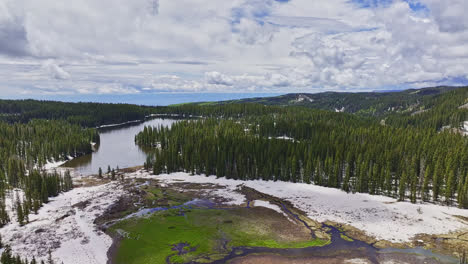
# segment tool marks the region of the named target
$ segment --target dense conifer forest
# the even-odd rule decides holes
[[[69,172],[62,175],[55,172],[51,173],[39,170],[48,161],[66,160],[69,156],[75,157],[92,152],[91,143],[100,141],[96,129],[85,129],[79,126],[62,121],[33,120],[25,124],[16,123],[11,125],[0,121],[0,226],[7,224],[11,219],[5,207],[5,201],[7,194],[13,199],[16,212],[17,221],[21,224],[27,223],[29,212],[37,212],[43,203],[47,202],[49,197],[57,195],[61,192],[70,190],[72,186],[72,180]]]
[[[439,88],[428,88],[420,90],[408,90],[400,92],[378,93],[330,93],[308,94],[291,94],[277,97],[197,104],[189,104],[177,106],[172,109],[158,109],[159,112],[176,113],[186,115],[191,115],[237,117],[245,115],[264,114],[268,111],[279,112],[280,108],[299,107],[327,110],[331,112],[338,110],[364,118],[396,127],[415,127],[438,130],[445,126],[450,126],[457,129],[462,122],[468,120],[468,87],[441,87]],[[258,103],[270,107],[262,109],[255,107]]]
[[[448,204],[468,208],[468,138],[450,130],[439,132],[434,128],[421,128],[417,126],[395,126],[385,125],[372,119],[358,117],[354,115],[293,107],[284,108],[250,104],[233,104],[221,106],[183,106],[178,108],[180,113],[222,117],[178,122],[170,128],[160,127],[156,128],[146,127],[135,139],[138,145],[155,147],[154,158],[147,161],[146,167],[153,167],[154,173],[184,171],[244,180],[251,179],[277,180],[297,182],[313,183],[318,185],[342,189],[348,192],[358,192],[385,195],[415,202],[419,199],[426,201],[438,201]]]
[[[282,108],[287,108],[293,106],[325,110],[332,112],[339,111],[385,123],[393,126],[404,127],[410,126],[437,130],[448,125],[456,127],[463,121],[468,120],[468,87],[436,87],[417,90],[408,90],[395,92],[343,93],[328,92],[315,94],[289,94],[277,97],[244,99],[233,101],[187,104],[165,107],[154,107],[123,104],[83,103],[69,103],[50,101],[24,100],[0,100],[0,119],[9,123],[19,122],[24,123],[34,119],[46,119],[63,120],[86,127],[94,127],[137,120],[143,120],[151,114],[176,114],[188,116],[193,115],[234,117],[264,114],[268,111],[280,112]],[[260,104],[271,106],[263,109],[255,106]]]
[[[24,123],[34,119],[64,120],[74,124],[78,124],[87,127],[94,127],[111,124],[122,123],[137,120],[142,120],[148,115],[154,112],[155,107],[150,107],[126,104],[81,103],[70,103],[51,101],[23,100],[0,100],[0,119],[10,123],[20,122]]]
[[[0,100],[0,141],[0,226],[11,220],[5,209],[5,195],[13,190],[23,190],[15,197],[17,214],[23,217],[22,222],[27,222],[27,214],[38,209],[48,198],[72,187],[70,174],[60,175],[37,170],[49,160],[62,160],[69,156],[75,157],[92,152],[90,142],[99,142],[97,130],[84,128],[144,119],[153,114],[201,118],[177,123],[171,128],[146,128],[135,138],[138,145],[155,148],[154,155],[149,157],[146,167],[152,167],[155,173],[182,171],[210,174],[238,179],[258,179],[303,182],[342,189],[346,191],[388,195],[403,200],[437,201],[466,208],[468,204],[468,140],[459,133],[461,123],[468,120],[468,88],[441,87],[386,93],[321,93],[307,99],[303,93],[278,97],[203,104],[188,104],[165,107],[151,107],[122,104],[74,103],[28,100]],[[342,105],[345,113],[334,113]]]
[[[401,91],[389,92],[374,92],[346,93],[328,92],[313,94],[289,94],[276,97],[262,98],[253,98],[231,101],[207,103],[197,103],[197,105],[224,105],[246,103],[254,103],[266,105],[289,106],[301,106],[309,108],[333,111],[340,111],[366,117],[372,117],[376,119],[385,119],[389,124],[401,126],[415,126],[427,128],[432,127],[438,129],[445,125],[457,125],[468,117],[468,107],[460,107],[468,102],[468,87],[432,87],[434,88],[413,89]]]

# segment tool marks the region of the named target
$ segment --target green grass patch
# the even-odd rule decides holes
[[[351,242],[355,241],[351,238],[343,234],[340,234],[340,237],[344,240]]]
[[[299,248],[325,245],[330,241],[317,240],[297,241],[280,239],[275,232],[275,228],[262,220],[263,215],[255,214],[254,210],[243,208],[232,210],[222,210],[196,209],[188,211],[184,215],[180,215],[178,210],[172,210],[156,213],[150,217],[125,220],[114,225],[110,231],[124,230],[128,235],[122,240],[115,259],[116,263],[136,264],[157,263],[166,263],[166,257],[172,255],[171,261],[177,263],[183,263],[192,261],[207,262],[222,258],[231,248],[239,246],[285,248]],[[183,255],[176,255],[172,249],[174,245],[182,242],[188,243],[193,251]],[[221,246],[227,242],[227,251]]]

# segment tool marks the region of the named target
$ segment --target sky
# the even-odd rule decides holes
[[[25,97],[46,96],[139,95],[163,93],[272,93],[342,91],[369,91],[424,87],[442,85],[468,85],[468,16],[464,14],[468,7],[468,0],[231,0],[76,0],[70,1],[48,0],[0,0],[0,97],[18,96]]]

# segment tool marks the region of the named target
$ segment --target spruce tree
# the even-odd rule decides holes
[[[16,204],[15,204],[17,216],[17,220],[18,222],[21,226],[24,225],[24,213],[21,201],[17,192],[16,197]]]
[[[455,174],[454,170],[449,170],[451,171],[447,174],[449,175],[447,179],[445,191],[445,202],[450,205],[452,201],[454,184],[455,178]]]
[[[52,256],[51,251],[49,248],[48,255],[47,264],[54,264],[54,262]]]
[[[407,180],[407,174],[405,169],[402,173],[399,184],[399,188],[398,193],[399,201],[404,201],[405,199],[406,194]]]
[[[0,198],[0,227],[1,227],[5,225],[9,222],[10,222],[10,219],[6,210],[6,208],[4,200]]]

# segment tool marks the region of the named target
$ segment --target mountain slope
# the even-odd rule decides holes
[[[364,116],[378,118],[378,120],[384,120],[384,124],[403,127],[408,126],[412,126],[439,129],[445,126],[450,126],[458,129],[461,123],[468,120],[468,87],[433,87],[431,88],[415,89],[393,92],[374,92],[352,93],[327,92],[315,94],[301,93],[293,93],[275,97],[261,98],[253,98],[238,100],[207,103],[200,103],[197,105],[218,105],[248,103],[255,103],[267,105],[292,106],[300,106],[310,108],[326,110],[337,112],[344,112]]]
[[[216,102],[216,104],[241,103],[258,103],[267,105],[298,106],[303,106],[307,107],[333,111],[343,111],[351,113],[356,113],[376,115],[382,114],[386,112],[401,112],[410,109],[417,109],[423,101],[430,100],[448,92],[461,89],[467,89],[468,87],[432,87],[434,88],[413,89],[394,92],[366,92],[356,93],[334,92],[326,92],[313,94],[309,93],[292,93],[275,97],[257,98],[250,98],[246,99]]]

